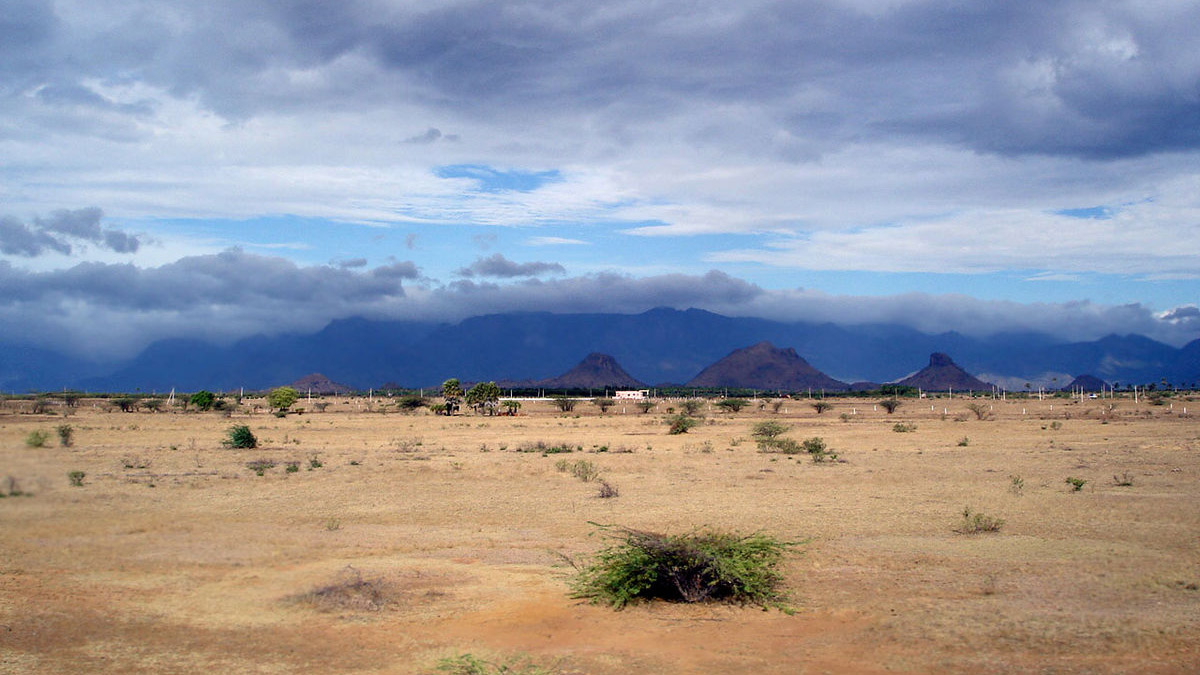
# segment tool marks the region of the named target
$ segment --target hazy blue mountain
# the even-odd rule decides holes
[[[1032,380],[1045,373],[1090,374],[1119,384],[1200,381],[1200,339],[1180,350],[1138,335],[1110,336],[1094,341],[1069,343],[1036,333],[1003,334],[980,339],[956,333],[927,334],[902,326],[883,324],[848,326],[811,322],[780,322],[763,319],[727,317],[705,311],[658,308],[638,314],[581,314],[513,313],[473,317],[455,324],[349,319],[334,321],[316,333],[250,337],[227,346],[182,339],[158,341],[126,363],[90,364],[37,348],[13,347],[0,351],[0,385],[10,391],[63,389],[142,391],[259,389],[289,383],[309,373],[321,372],[333,381],[364,389],[391,382],[410,387],[432,387],[453,376],[466,381],[536,381],[561,375],[594,351],[612,356],[635,379],[650,385],[687,382],[729,353],[766,341],[783,349],[791,348],[814,368],[842,382],[900,380],[927,365],[930,353],[946,353],[967,372]]]

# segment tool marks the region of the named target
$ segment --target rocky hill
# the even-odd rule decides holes
[[[813,367],[791,348],[781,349],[775,347],[769,342],[764,341],[749,347],[736,350],[703,370],[685,386],[698,387],[725,387],[770,390],[798,391],[809,389],[823,389],[829,391],[843,391],[849,388],[847,384],[832,378]]]
[[[977,391],[990,390],[992,385],[975,378],[960,367],[946,353],[931,353],[929,365],[911,376],[898,381],[897,385],[916,387],[926,391]]]
[[[536,386],[557,389],[614,388],[640,389],[647,386],[626,372],[612,356],[600,353],[590,353],[584,360],[567,372],[557,377],[539,381]]]
[[[1086,392],[1098,392],[1102,391],[1108,387],[1107,383],[1100,379],[1089,374],[1085,374],[1076,377],[1067,386],[1063,387],[1063,391],[1076,391],[1081,389]]]
[[[334,382],[324,375],[319,373],[313,373],[300,378],[289,385],[302,395],[308,393],[326,395],[344,395],[354,391],[352,387]]]

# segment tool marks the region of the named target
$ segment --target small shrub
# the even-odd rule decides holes
[[[615,403],[613,399],[605,397],[600,397],[593,399],[592,403],[600,409],[601,414],[606,413]]]
[[[892,429],[894,432],[901,433],[912,432],[916,430],[917,426],[913,423],[896,423]]]
[[[1010,483],[1009,491],[1018,496],[1024,493],[1023,492],[1025,483],[1022,477],[1018,475],[1009,475]]]
[[[308,469],[312,470],[323,467],[323,464],[318,457],[314,456],[309,459],[309,465]]]
[[[635,404],[636,406],[642,414],[646,414],[650,412],[656,405],[654,401],[647,399],[642,399]]]
[[[771,408],[773,413],[779,413],[781,409],[784,404],[784,400],[780,399],[781,400],[774,400],[771,404]]]
[[[599,483],[597,496],[600,498],[614,498],[619,496],[619,489],[614,485],[605,480],[601,480]]]
[[[901,401],[894,398],[880,400],[879,405],[885,409],[888,414],[892,414],[896,409],[902,405]]]
[[[990,405],[980,402],[973,402],[966,405],[966,408],[976,415],[977,420],[986,420],[991,417]]]
[[[73,445],[73,429],[71,425],[67,424],[63,424],[56,427],[56,431],[59,438],[59,442],[62,447],[69,447]]]
[[[440,659],[435,667],[436,671],[453,675],[550,675],[557,671],[537,665],[525,658],[517,657],[500,662],[493,662],[484,660],[469,653]]]
[[[569,473],[584,482],[590,482],[596,479],[600,473],[599,469],[589,461],[585,460],[578,460],[573,462],[565,459],[561,459],[556,464],[557,471]]]
[[[1004,520],[978,512],[973,512],[969,506],[962,511],[962,521],[954,531],[961,534],[968,534],[991,533],[998,532],[1004,524]]]
[[[1061,422],[1057,421],[1052,421],[1049,426],[1050,429],[1055,431],[1060,430],[1062,426]]]
[[[692,428],[698,424],[697,420],[683,413],[680,413],[673,416],[666,421],[669,426],[668,434],[675,435],[686,433]]]
[[[259,476],[264,476],[266,471],[276,466],[275,460],[265,459],[258,459],[246,463],[246,467],[252,470]]]
[[[560,412],[569,412],[573,411],[577,403],[577,400],[564,396],[558,396],[553,399],[555,405]]]
[[[775,446],[779,436],[788,431],[790,427],[782,423],[771,420],[756,423],[752,430],[752,436],[758,444],[760,448],[765,450]]]
[[[804,451],[810,454],[811,458],[814,463],[821,463],[827,460],[836,460],[839,456],[828,449],[824,440],[819,437],[814,437],[805,440],[801,445]]]
[[[591,564],[581,569],[573,585],[573,596],[621,609],[633,601],[657,599],[686,602],[722,601],[753,604],[784,609],[784,597],[780,589],[783,579],[777,568],[784,554],[799,544],[780,540],[760,532],[745,536],[727,532],[707,530],[681,535],[670,535],[631,529],[599,526],[600,531],[616,542],[597,553]]]
[[[968,447],[970,442],[968,437],[964,436],[957,442],[957,447]]]
[[[85,478],[86,474],[85,472],[76,470],[68,473],[67,476],[69,480],[69,484],[73,487],[82,487],[84,478]]]
[[[286,473],[294,473],[299,472],[299,462],[294,461],[286,462],[285,469]]]
[[[576,448],[565,443],[561,443],[556,445],[549,445],[540,440],[535,443],[526,443],[514,449],[517,452],[530,453],[540,453],[544,455],[552,454],[569,453],[574,452]]]
[[[811,404],[811,407],[815,410],[817,414],[821,414],[833,408],[832,404],[825,401],[816,401]]]
[[[40,448],[45,446],[49,438],[49,433],[43,430],[33,430],[28,433],[24,440],[26,446],[32,448]]]
[[[1066,477],[1065,482],[1072,487],[1072,492],[1080,492],[1084,486],[1088,482],[1087,480],[1075,477]]]
[[[225,447],[241,449],[252,449],[258,447],[258,442],[256,437],[246,425],[238,425],[232,427],[227,430],[226,437],[222,442]]]
[[[1121,487],[1134,486],[1134,481],[1133,476],[1127,472],[1123,472],[1120,476],[1114,475],[1113,477],[1114,485]]]
[[[697,414],[704,405],[704,401],[700,399],[687,399],[681,402],[680,407],[683,413],[689,416],[693,416]]]
[[[306,605],[320,612],[378,611],[393,603],[399,594],[393,584],[382,579],[364,579],[361,573],[355,568],[348,566],[339,573],[337,579],[330,584],[291,598],[295,602]]]

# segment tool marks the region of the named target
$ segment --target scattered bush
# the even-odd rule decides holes
[[[642,414],[647,414],[656,406],[655,402],[649,399],[641,399],[635,404]]]
[[[599,484],[597,497],[602,498],[614,498],[620,495],[617,487],[605,480],[601,480]]]
[[[564,396],[557,396],[553,398],[554,404],[560,412],[569,412],[573,411],[577,403],[577,400]]]
[[[112,400],[112,404],[118,408],[123,412],[135,412],[140,402],[140,398],[132,396],[124,396]]]
[[[970,442],[968,437],[964,436],[957,442],[957,447],[968,447]]]
[[[598,468],[588,460],[579,460],[572,462],[563,458],[556,463],[556,469],[561,472],[567,472],[584,482],[590,482],[598,478],[600,472]]]
[[[321,612],[370,611],[378,611],[393,603],[399,593],[392,584],[382,579],[365,579],[357,569],[347,566],[333,583],[291,598],[292,601],[309,606]]]
[[[615,403],[613,399],[605,397],[597,397],[592,400],[592,403],[598,407],[603,415],[608,409],[612,407]]]
[[[40,448],[45,446],[47,441],[49,438],[49,433],[43,430],[33,430],[28,433],[24,440],[26,446],[33,448]]]
[[[880,400],[879,405],[885,409],[888,414],[892,414],[898,408],[902,405],[901,401],[894,398]]]
[[[977,420],[985,420],[991,417],[990,405],[980,402],[972,402],[966,405],[968,410],[975,414]]]
[[[535,443],[529,444],[530,443],[523,444],[515,448],[516,452],[530,453],[535,452],[545,455],[550,454],[571,453],[577,450],[582,451],[582,446],[572,446],[565,443],[561,443],[556,445],[549,445],[540,440]]]
[[[257,447],[258,443],[257,439],[247,425],[238,425],[232,427],[227,430],[225,439],[221,442],[225,447],[241,449],[252,449]]]
[[[67,476],[69,480],[69,484],[73,487],[83,487],[83,481],[86,475],[85,472],[76,470],[68,473]]]
[[[680,413],[668,418],[667,422],[669,429],[668,434],[675,435],[686,433],[692,428],[698,424],[698,420],[691,417],[684,413]]]
[[[681,402],[680,407],[683,413],[689,416],[695,416],[704,405],[704,401],[700,399],[686,399]]]
[[[1079,492],[1088,481],[1087,480],[1075,477],[1066,477],[1065,482],[1071,486],[1073,492]]]
[[[312,456],[314,457],[310,457],[308,470],[313,470],[318,468],[322,468],[323,464],[317,456]]]
[[[601,532],[616,542],[597,553],[591,564],[582,569],[573,584],[574,596],[619,609],[634,601],[657,599],[686,602],[722,601],[753,604],[784,609],[784,597],[780,589],[782,577],[777,568],[785,553],[799,544],[781,541],[762,532],[744,536],[727,532],[707,530],[681,535],[670,535],[632,529],[598,526]]]
[[[978,512],[973,512],[969,506],[962,511],[962,520],[958,527],[953,530],[956,532],[962,534],[994,533],[999,531],[1003,525],[1005,521],[1001,519]]]
[[[756,423],[752,430],[752,436],[758,444],[760,449],[765,451],[771,448],[775,447],[779,436],[789,430],[790,426],[771,420]]]
[[[63,424],[56,427],[56,431],[59,438],[59,442],[62,447],[69,447],[73,445],[73,429],[71,425],[67,424]]]
[[[490,662],[468,653],[441,659],[435,668],[438,671],[452,675],[552,675],[555,669],[548,669],[531,662],[525,658],[514,658],[499,662]]]
[[[716,406],[726,412],[735,413],[739,412],[744,408],[749,405],[749,401],[739,398],[727,398],[716,403]]]
[[[201,411],[206,411],[212,408],[216,400],[215,395],[211,392],[205,390],[201,390],[192,394],[188,400],[190,404],[194,406]]]
[[[1127,472],[1123,472],[1120,476],[1114,475],[1113,479],[1115,486],[1124,487],[1133,486],[1134,482],[1133,476]]]
[[[810,454],[813,462],[820,463],[829,460],[836,460],[839,456],[828,449],[824,440],[818,436],[804,440],[802,444],[803,450]]]
[[[295,461],[287,461],[285,467],[285,471],[288,473],[294,473],[299,472],[299,462]]]
[[[258,459],[246,463],[246,467],[252,470],[259,476],[263,476],[267,470],[275,467],[276,465],[275,461],[270,459]]]
[[[913,423],[896,423],[892,429],[894,432],[901,433],[911,432],[916,430],[917,426]]]
[[[1025,483],[1022,477],[1018,475],[1009,475],[1010,483],[1009,491],[1018,496],[1022,494]]]
[[[821,414],[826,411],[830,410],[834,407],[831,403],[822,400],[823,401],[817,401],[812,403],[811,406],[816,412],[817,414]]]

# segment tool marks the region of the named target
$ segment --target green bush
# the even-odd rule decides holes
[[[217,398],[213,393],[206,390],[201,390],[192,394],[188,400],[189,403],[201,411],[206,411],[212,408]]]
[[[56,431],[58,435],[60,444],[63,447],[69,447],[73,445],[73,427],[68,424],[63,424],[56,427]]]
[[[1088,481],[1084,479],[1075,477],[1066,477],[1065,482],[1071,486],[1073,492],[1080,492],[1084,486]]]
[[[86,475],[84,471],[72,471],[67,474],[71,486],[76,487],[82,487],[84,479]]]
[[[668,434],[675,435],[686,433],[698,423],[697,420],[683,413],[680,413],[668,418],[667,422],[669,429]]]
[[[738,398],[727,398],[716,403],[716,406],[724,411],[732,413],[740,412],[741,410],[749,405],[749,400]]]
[[[727,532],[707,530],[681,535],[669,535],[625,528],[599,527],[615,543],[597,553],[591,564],[581,569],[573,584],[574,596],[619,609],[634,601],[656,599],[685,602],[725,601],[785,609],[784,596],[780,589],[783,579],[778,567],[785,553],[797,546],[798,542],[784,542],[762,532],[745,536]]]
[[[961,534],[969,534],[990,533],[999,532],[1005,521],[1001,519],[978,512],[972,511],[970,507],[965,507],[962,513],[962,520],[960,524],[954,531]]]
[[[28,433],[24,440],[26,446],[33,448],[39,448],[44,447],[49,437],[49,433],[43,430],[33,430]]]
[[[247,425],[238,425],[232,427],[227,430],[225,440],[221,443],[226,447],[244,449],[250,449],[255,448],[259,445],[257,439]]]
[[[913,423],[896,423],[892,429],[894,432],[901,433],[911,432],[917,430],[917,425]]]
[[[771,420],[756,423],[752,430],[752,436],[758,444],[760,448],[765,451],[776,446],[779,436],[788,431],[790,427],[782,423]]]

